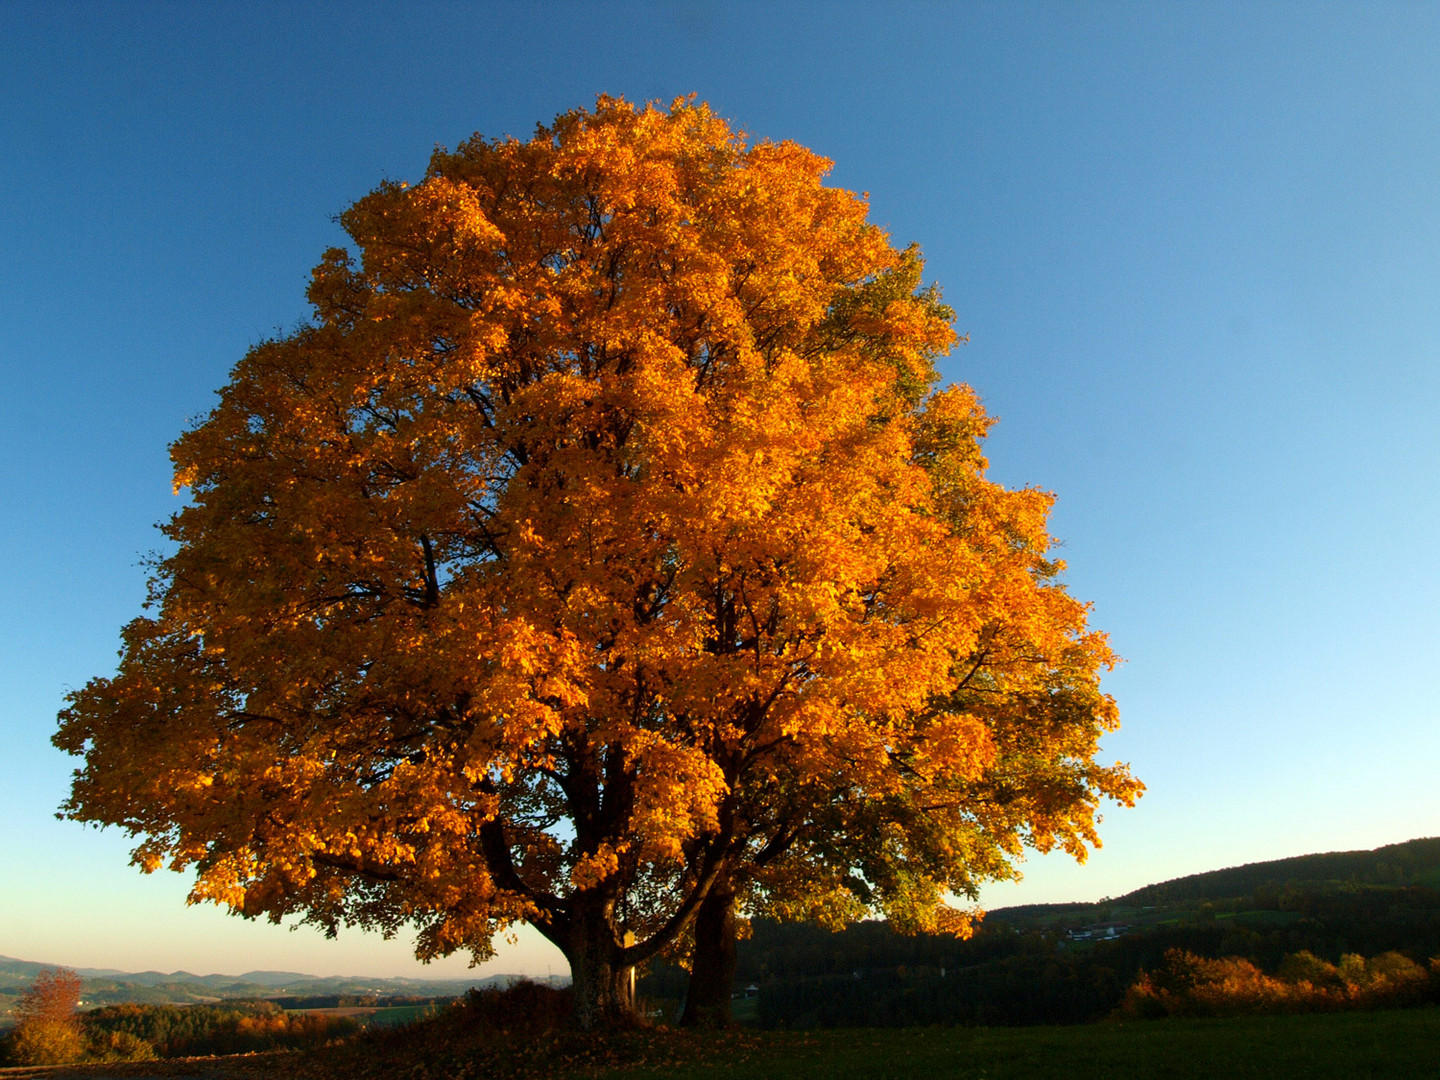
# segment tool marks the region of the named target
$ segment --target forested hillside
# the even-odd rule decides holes
[[[992,911],[972,940],[896,934],[883,922],[865,922],[834,934],[810,926],[757,921],[739,953],[738,991],[747,996],[739,1012],[763,1025],[784,1027],[945,1023],[1014,1024],[1084,1022],[1112,1013],[1141,972],[1162,967],[1167,950],[1179,949],[1204,957],[1240,956],[1271,973],[1288,957],[1304,951],[1333,964],[1349,953],[1370,958],[1394,950],[1423,965],[1440,953],[1440,839],[1430,838],[1368,851],[1321,854],[1232,868],[1149,886],[1123,897],[1094,904],[1034,905]],[[684,992],[684,972],[660,967],[643,981],[641,989],[668,1009]]]
[[[253,971],[240,975],[145,972],[131,973],[110,969],[78,969],[82,981],[82,1008],[127,1004],[144,1005],[191,1005],[269,999],[289,1008],[311,1008],[398,1003],[459,997],[472,987],[503,986],[523,978],[515,974],[500,974],[461,980],[359,977],[320,977],[295,972]],[[31,984],[40,971],[57,965],[0,956],[0,1029],[7,1025],[10,1008],[18,995]]]

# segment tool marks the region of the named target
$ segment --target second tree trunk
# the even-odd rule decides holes
[[[685,1006],[679,1023],[687,1027],[725,1027],[732,1022],[731,999],[737,964],[737,933],[734,889],[728,881],[720,880],[715,883],[705,897],[697,912],[694,928],[695,941]]]

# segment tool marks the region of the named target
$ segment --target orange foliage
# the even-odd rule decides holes
[[[120,671],[74,694],[55,742],[85,759],[64,809],[74,819],[118,824],[138,838],[137,864],[197,871],[192,897],[278,920],[293,913],[324,926],[419,927],[418,953],[489,955],[494,933],[529,920],[571,958],[582,1022],[624,995],[626,970],[676,941],[714,880],[745,866],[757,906],[821,914],[873,903],[918,926],[945,922],[944,893],[1009,873],[1023,842],[1085,854],[1100,797],[1131,802],[1141,789],[1124,768],[1096,765],[1097,738],[1117,721],[1098,676],[1114,659],[1048,561],[1048,494],[1005,490],[986,479],[979,444],[990,422],[968,387],[935,390],[934,359],[952,345],[951,313],[922,282],[919,254],[893,248],[854,194],[823,185],[829,162],[792,143],[751,143],[702,106],[679,100],[667,111],[602,97],[594,110],[564,114],[529,141],[476,139],[434,157],[421,184],[384,183],[341,216],[359,252],[328,251],[311,284],[314,324],[258,346],[237,366],[214,412],[173,446],[176,481],[191,499],[165,528],[175,552],[155,567],[151,613],[126,627]]]
[[[1305,951],[1285,957],[1276,976],[1267,975],[1251,962],[1238,957],[1207,959],[1180,949],[1167,950],[1165,966],[1159,972],[1143,973],[1128,992],[1121,1011],[1132,1016],[1216,1016],[1260,1013],[1317,1011],[1413,1002],[1421,997],[1433,975],[1399,952],[1387,952],[1368,960],[1357,954],[1345,954],[1337,967]]]
[[[79,1003],[82,981],[76,972],[63,968],[48,968],[40,971],[31,986],[21,994],[13,1008],[14,1015],[21,1024],[45,1021],[73,1021]]]
[[[17,1000],[13,1008],[19,1026],[9,1035],[7,1051],[9,1057],[16,1065],[41,1065],[64,1064],[78,1060],[85,1051],[85,1042],[76,1017],[81,987],[81,978],[70,969],[41,969],[30,987]]]

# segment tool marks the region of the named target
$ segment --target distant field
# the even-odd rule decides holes
[[[368,1006],[350,1006],[328,1007],[294,1010],[293,1012],[353,1019],[365,1026],[394,1026],[412,1023],[435,1011],[435,1006],[428,1004],[384,1007]]]
[[[414,1005],[412,1006],[400,1006],[377,1009],[365,1022],[371,1026],[394,1026],[412,1023],[435,1011],[435,1005]]]
[[[1040,1080],[1211,1080],[1234,1077],[1303,1078],[1307,1080],[1384,1080],[1440,1077],[1440,1008],[1215,1020],[1157,1021],[1065,1027],[866,1030],[768,1033],[718,1063],[570,1074],[615,1080],[664,1077],[681,1080]]]

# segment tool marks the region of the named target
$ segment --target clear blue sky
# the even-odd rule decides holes
[[[1185,873],[1313,851],[1367,847],[1440,833],[1440,568],[1440,6],[1395,4],[313,4],[8,3],[0,1],[0,485],[0,589],[0,954],[85,966],[237,971],[260,967],[331,973],[455,973],[463,962],[420,969],[407,946],[343,932],[338,942],[183,907],[185,880],[129,869],[123,837],[53,820],[73,763],[47,744],[64,691],[113,669],[120,625],[138,612],[154,523],[175,511],[166,450],[253,342],[304,318],[307,271],[342,236],[331,217],[383,179],[417,179],[431,149],[479,133],[519,135],[602,92],[665,101],[691,91],[758,137],[794,139],[834,159],[834,183],[872,193],[872,214],[900,244],[918,242],[971,342],[949,360],[945,376],[974,384],[1000,419],[989,450],[999,480],[1054,490],[1070,585],[1129,662],[1108,681],[1125,723],[1104,754],[1130,761],[1151,790],[1137,809],[1107,814],[1104,849],[1081,869],[1061,859],[1031,859],[1025,884],[988,891],[987,904],[1098,898]],[[524,935],[490,970],[564,971],[563,961]]]

